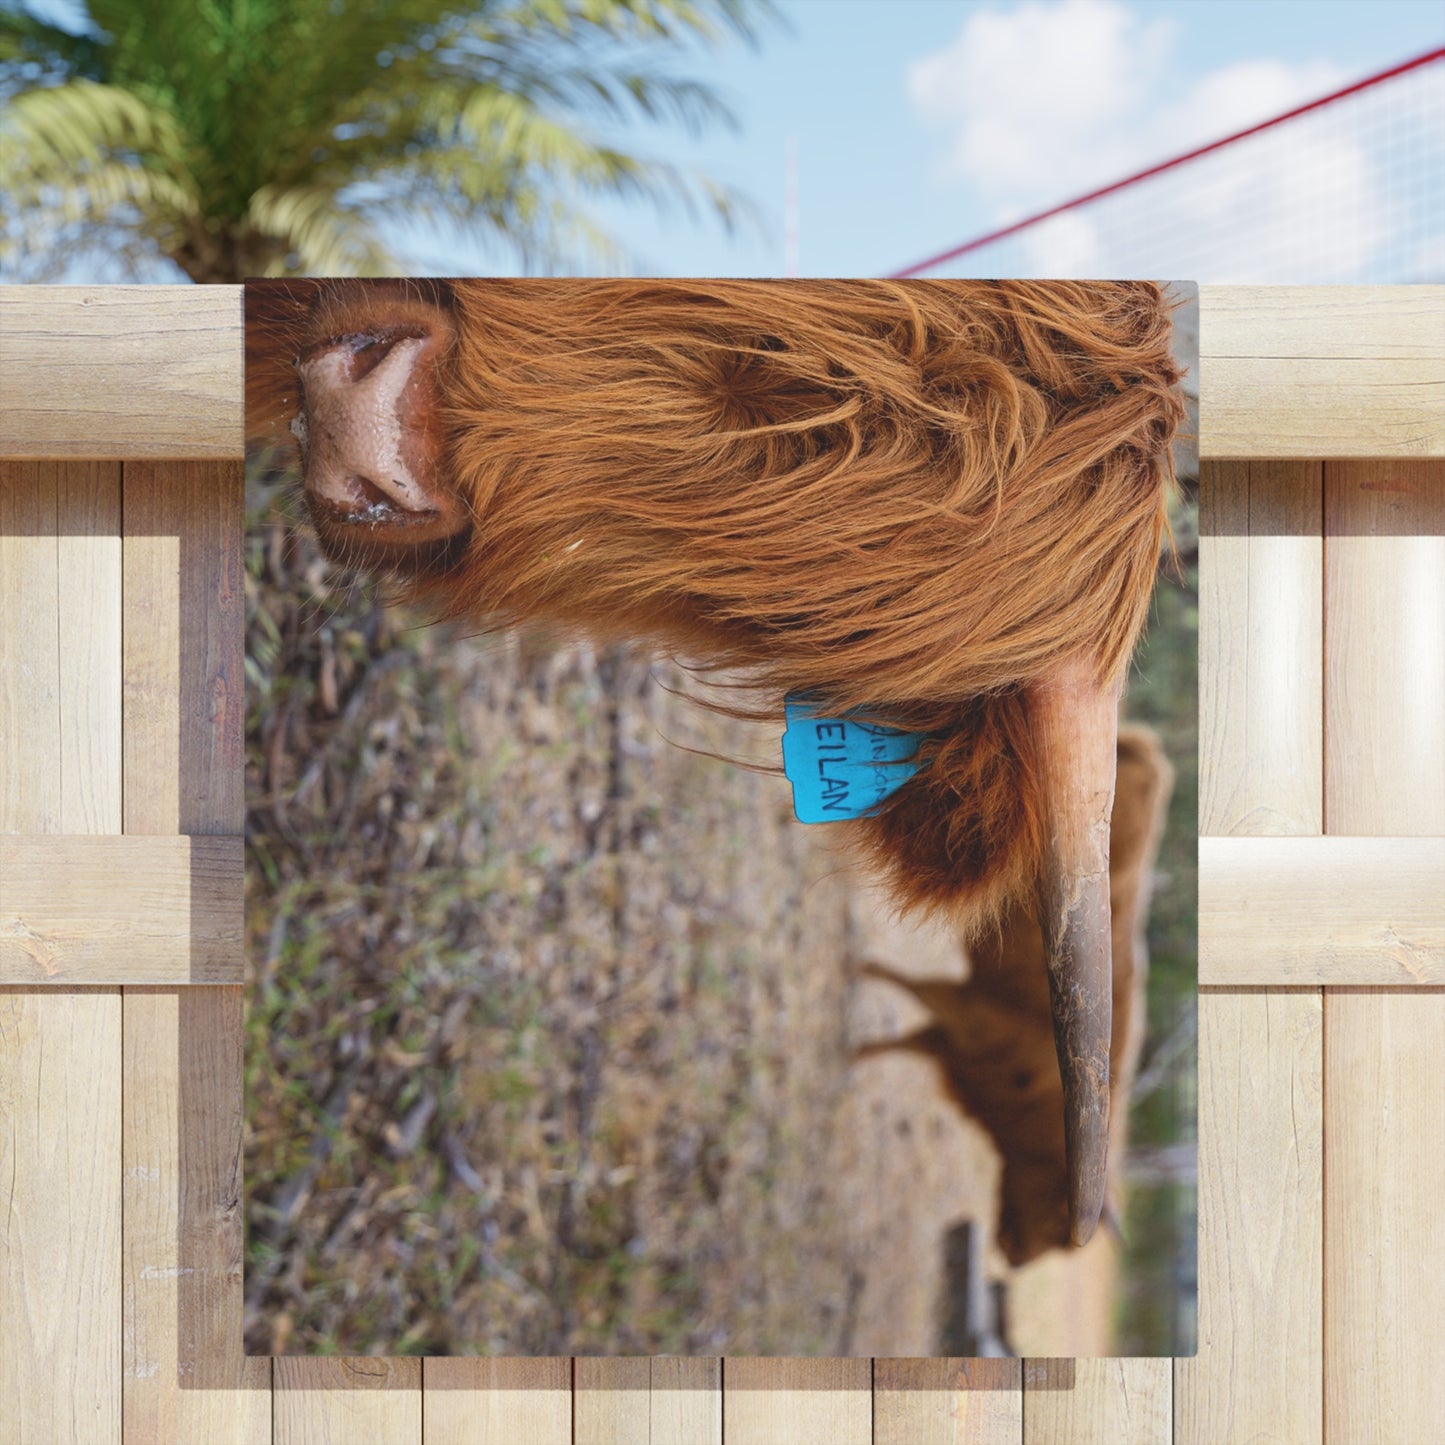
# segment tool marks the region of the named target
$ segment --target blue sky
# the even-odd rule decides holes
[[[620,241],[635,273],[668,275],[786,275],[784,199],[789,148],[797,155],[800,275],[884,275],[1005,223],[1261,120],[1445,43],[1445,6],[1437,0],[777,0],[782,23],[766,26],[756,48],[733,39],[677,68],[711,84],[739,117],[735,133],[716,126],[700,138],[639,124],[617,132],[624,147],[702,173],[752,198],[758,218],[730,237],[716,220],[657,213],[644,205],[593,204],[590,213]],[[1154,275],[1238,282],[1445,281],[1445,64],[1300,125],[1287,127],[1136,193],[1050,222],[1021,241],[932,274]],[[390,237],[419,273],[515,274],[516,262],[498,242],[417,233],[402,223]],[[47,9],[68,15],[75,0],[48,0]]]
[[[785,153],[791,137],[798,157],[801,275],[883,274],[1022,214],[1324,93],[1445,42],[1445,9],[1432,0],[950,0],[781,0],[785,25],[770,27],[755,50],[733,41],[692,68],[720,90],[740,119],[737,134],[716,130],[698,140],[634,127],[626,135],[631,147],[702,171],[751,195],[762,224],[730,239],[719,225],[617,205],[594,210],[638,260],[637,269],[657,274],[784,274]],[[428,268],[480,273],[513,268],[497,249],[446,246]],[[1324,172],[1350,169],[1328,149],[1313,159]],[[1287,273],[1237,279],[1294,279]]]

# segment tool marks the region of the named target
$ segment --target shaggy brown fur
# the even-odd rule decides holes
[[[1044,839],[1024,689],[1071,658],[1084,657],[1100,681],[1120,678],[1147,611],[1164,527],[1170,441],[1181,416],[1166,300],[1154,283],[618,281],[469,280],[405,291],[322,288],[302,329],[301,345],[375,322],[449,328],[442,369],[448,479],[472,518],[466,536],[404,554],[357,539],[358,561],[392,568],[412,598],[489,627],[536,621],[601,637],[643,640],[715,668],[743,672],[779,717],[784,692],[807,691],[829,712],[853,711],[926,734],[923,769],[873,816],[851,826],[902,908],[942,908],[974,928],[1033,891]],[[286,389],[266,380],[264,345],[252,373],[270,398]]]
[[[998,1236],[1005,1257],[1016,1267],[1070,1241],[1061,1079],[1056,1056],[1041,931],[1028,909],[1011,910],[999,933],[970,948],[971,976],[967,981],[911,978],[874,962],[864,971],[907,990],[929,1009],[934,1021],[902,1039],[864,1046],[855,1057],[865,1058],[905,1048],[933,1059],[949,1097],[987,1130],[1002,1159]],[[1117,784],[1111,824],[1109,857],[1113,971],[1113,1027],[1111,1051],[1111,1160],[1123,1158],[1127,1121],[1126,1099],[1134,1074],[1144,1023],[1143,991],[1147,966],[1144,938],[1152,873],[1174,776],[1153,731],[1135,726],[1119,731]]]

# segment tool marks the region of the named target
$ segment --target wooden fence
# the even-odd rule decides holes
[[[1116,1361],[245,1359],[241,1343],[242,324],[239,288],[0,288],[0,1018],[0,1441],[55,1442],[567,1442],[1086,1445],[1445,1441],[1445,460],[1445,288],[1202,288],[1202,612],[1201,645],[1200,1351],[1197,1359]]]

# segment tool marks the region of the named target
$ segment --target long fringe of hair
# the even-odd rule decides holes
[[[1070,657],[1088,657],[1101,681],[1121,675],[1146,617],[1164,532],[1172,437],[1182,417],[1166,296],[1155,283],[794,281],[471,281],[452,282],[456,342],[445,363],[452,478],[474,517],[466,548],[444,568],[411,577],[409,591],[447,613],[499,625],[539,621],[601,637],[647,640],[713,669],[741,673],[779,716],[784,692],[809,693],[824,713],[852,712],[926,734],[922,770],[873,816],[851,826],[902,907],[948,908],[963,926],[992,918],[1032,887],[1044,839],[1024,689]]]

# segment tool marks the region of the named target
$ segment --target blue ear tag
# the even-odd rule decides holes
[[[784,770],[792,785],[795,813],[799,821],[806,824],[858,818],[875,808],[919,771],[914,757],[923,735],[854,719],[821,717],[797,694],[785,699],[787,725],[782,741]]]

